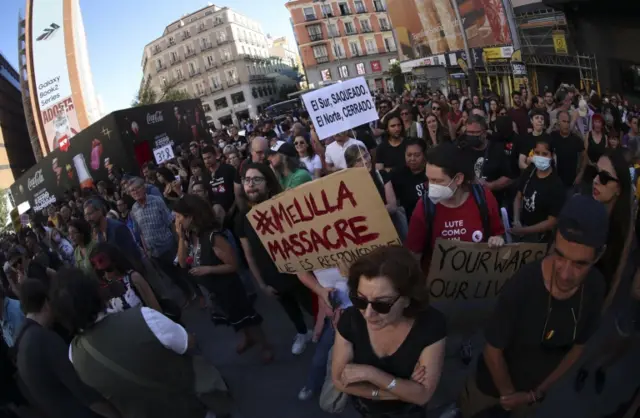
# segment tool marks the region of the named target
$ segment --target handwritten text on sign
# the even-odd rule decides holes
[[[488,244],[476,243],[469,243],[440,239],[436,242],[428,277],[430,296],[432,301],[487,299],[495,299],[506,281],[523,265],[543,258],[546,252],[546,244],[519,244],[507,245],[499,249],[489,249]]]
[[[355,168],[341,171],[287,191],[253,208],[247,216],[273,261],[281,272],[290,273],[323,269],[336,266],[338,260],[343,259],[349,263],[379,246],[401,244],[385,207],[368,171],[363,168]]]
[[[174,158],[175,157],[173,151],[171,143],[158,148],[153,150],[154,156],[157,164],[161,164]]]
[[[363,77],[358,77],[313,91],[302,96],[304,103],[320,139],[324,139],[335,134],[346,131],[358,126],[378,119],[378,115],[366,81]]]

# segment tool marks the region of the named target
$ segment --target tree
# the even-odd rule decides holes
[[[10,220],[9,215],[9,209],[7,205],[7,192],[5,188],[0,191],[0,228],[4,228]]]
[[[133,107],[144,106],[162,102],[186,100],[193,98],[186,92],[177,88],[181,81],[182,80],[176,79],[166,83],[161,88],[160,95],[158,98],[158,93],[150,85],[150,77],[142,84],[138,93],[130,105]]]

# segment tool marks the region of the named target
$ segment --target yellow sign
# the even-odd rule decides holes
[[[484,48],[483,51],[486,60],[502,60],[510,58],[513,52],[513,47],[498,47]]]
[[[556,54],[567,55],[568,53],[568,49],[565,34],[563,31],[557,31],[555,32],[554,32],[552,36],[553,36],[554,47]]]

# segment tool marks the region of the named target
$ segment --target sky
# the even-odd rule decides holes
[[[178,19],[184,14],[188,14],[206,6],[209,2],[201,0],[79,0],[87,39],[87,45],[96,93],[102,101],[106,113],[128,107],[136,94],[142,77],[141,63],[144,46],[161,35],[165,27]],[[226,0],[210,2],[222,7],[226,6],[260,23],[264,33],[275,37],[286,36],[294,49],[295,43],[289,19],[290,15],[284,5],[286,0]],[[0,0],[0,51],[16,69],[18,65],[18,16],[25,13],[26,0]]]

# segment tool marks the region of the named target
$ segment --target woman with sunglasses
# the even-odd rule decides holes
[[[555,157],[554,148],[548,136],[541,136],[536,138],[534,149],[533,163],[521,176],[518,183],[518,189],[513,206],[513,225],[509,232],[523,242],[546,242],[550,237],[550,233],[555,227],[558,215],[565,201],[565,188],[555,169],[553,161]]]
[[[95,274],[99,281],[106,313],[122,312],[127,309],[143,306],[162,312],[160,305],[147,281],[138,272],[134,271],[133,265],[119,249],[110,243],[99,243],[91,250],[90,261]]]
[[[296,136],[294,139],[294,145],[300,160],[305,166],[314,179],[320,178],[322,173],[322,162],[319,155],[315,153],[315,151],[311,144],[311,141],[305,136]]]
[[[401,118],[404,125],[405,131],[408,137],[415,138],[423,138],[424,133],[422,125],[414,120],[413,111],[413,107],[409,105],[401,105],[399,109]]]
[[[358,259],[349,269],[348,285],[353,306],[344,310],[339,320],[333,350],[331,370],[333,383],[337,389],[350,395],[356,409],[364,417],[387,417],[426,418],[426,406],[438,386],[444,360],[446,335],[445,316],[428,304],[428,293],[419,263],[408,250],[401,247],[381,247]]]

